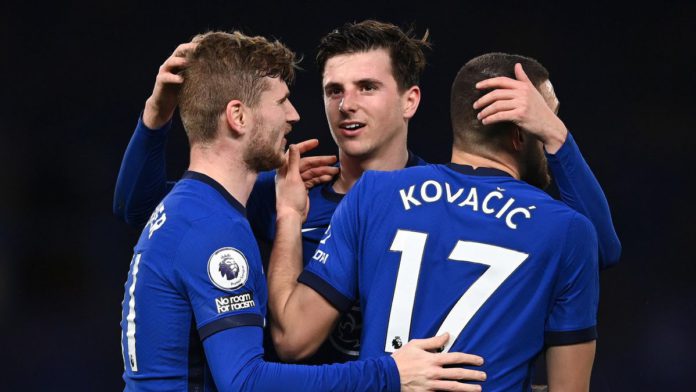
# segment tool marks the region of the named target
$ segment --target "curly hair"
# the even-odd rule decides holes
[[[427,30],[422,38],[414,38],[411,30],[405,32],[393,24],[372,20],[366,20],[358,23],[347,23],[323,37],[320,42],[316,59],[319,70],[322,75],[327,61],[331,58],[338,55],[365,52],[377,49],[386,49],[390,54],[393,75],[401,92],[419,83],[420,77],[425,68],[426,61],[423,49],[430,47]]]
[[[180,114],[190,143],[199,142],[205,143],[214,139],[219,117],[224,112],[228,102],[236,99],[251,107],[255,107],[258,103],[261,93],[268,88],[264,81],[265,77],[280,78],[288,84],[292,84],[297,63],[295,53],[277,40],[273,42],[261,36],[247,36],[237,30],[231,33],[215,31],[195,36],[192,41],[198,44],[194,50],[188,54],[189,65],[182,73],[184,80],[179,96]]]

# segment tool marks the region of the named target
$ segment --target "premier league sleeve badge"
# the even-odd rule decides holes
[[[249,268],[247,260],[242,252],[232,247],[227,247],[216,250],[210,257],[208,263],[208,275],[212,283],[217,287],[226,291],[233,291],[238,289],[243,286],[247,281],[249,273]]]

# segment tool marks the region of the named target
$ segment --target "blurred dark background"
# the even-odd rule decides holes
[[[694,3],[656,2],[613,5],[608,2],[555,5],[489,2],[370,2],[290,2],[284,3],[224,1],[147,3],[66,1],[41,3],[25,1],[0,4],[0,99],[0,158],[2,163],[0,201],[0,390],[121,391],[120,308],[132,248],[139,233],[111,215],[112,196],[120,161],[159,66],[178,44],[208,29],[237,29],[280,39],[305,57],[291,96],[302,117],[289,141],[320,137],[322,154],[335,152],[324,118],[318,75],[313,60],[319,38],[343,22],[373,18],[431,33],[433,47],[422,83],[423,101],[410,127],[409,146],[430,162],[446,162],[450,155],[449,86],[457,70],[467,60],[484,52],[503,51],[537,57],[548,69],[562,104],[560,115],[570,129],[607,195],[623,249],[620,265],[602,273],[598,352],[593,377],[592,391],[686,390],[695,369],[696,320],[694,203],[690,189],[693,179],[696,10]],[[178,178],[187,166],[187,143],[178,122],[167,147],[170,178]]]

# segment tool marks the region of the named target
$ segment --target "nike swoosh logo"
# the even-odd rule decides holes
[[[301,229],[302,234],[303,233],[320,229],[325,230],[326,230],[326,227],[313,227],[311,228],[305,228]]]

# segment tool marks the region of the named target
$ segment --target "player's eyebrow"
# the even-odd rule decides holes
[[[290,91],[288,91],[282,98],[277,101],[278,104],[282,104],[283,103],[288,99],[290,95]]]
[[[324,91],[330,91],[328,90],[338,89],[342,90],[343,89],[341,84],[334,82],[328,82],[324,87]]]
[[[356,82],[357,85],[361,86],[370,85],[374,85],[379,87],[384,86],[382,82],[376,79],[370,78],[364,78],[366,79],[361,79]]]

